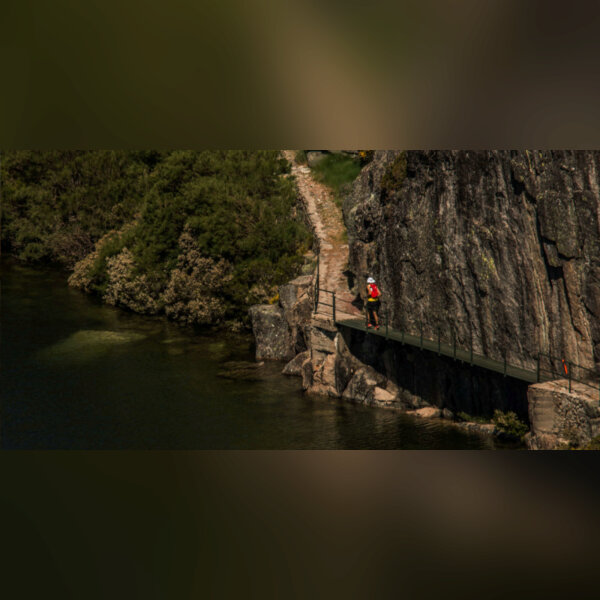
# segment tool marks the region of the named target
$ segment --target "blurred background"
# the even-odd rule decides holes
[[[10,0],[4,3],[0,37],[3,60],[3,86],[0,134],[5,147],[24,148],[280,148],[284,147],[355,148],[596,148],[600,94],[598,36],[600,5],[579,0],[573,2],[500,0],[420,1],[288,0],[198,2],[190,0],[175,0],[167,5],[139,0],[75,1]]]
[[[332,598],[597,598],[595,579],[598,491],[588,453],[531,454],[392,452],[199,452],[195,453],[101,452],[2,453],[3,589],[19,592],[6,597],[117,598]]]
[[[169,3],[58,0],[52,1],[4,1],[0,43],[3,58],[0,133],[3,148],[578,148],[598,148],[600,84],[598,42],[599,7],[596,3],[503,0],[447,2],[333,1],[198,2],[175,0]],[[589,579],[595,574],[598,490],[590,453],[531,454],[330,452],[326,453],[3,453],[0,457],[4,589],[15,589],[21,597],[60,595],[64,598],[320,597],[497,598],[598,597]]]

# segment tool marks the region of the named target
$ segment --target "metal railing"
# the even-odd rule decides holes
[[[331,317],[334,322],[341,316],[357,317],[361,314],[364,318],[366,327],[368,325],[369,319],[367,304],[357,300],[352,301],[341,297],[334,291],[321,288],[316,291],[315,296],[315,308],[314,312],[317,313],[320,306],[326,309],[325,314]],[[381,303],[378,313],[378,319],[380,326],[385,325],[386,334],[390,331],[388,310],[384,303]]]
[[[568,380],[569,393],[572,391],[572,382],[578,382],[598,392],[600,402],[600,373],[593,369],[586,367],[565,359],[556,357],[549,354],[540,352],[538,355],[538,381],[546,381],[558,379],[564,379]]]
[[[403,328],[397,329],[391,327],[388,308],[382,303],[379,313],[380,329],[384,329],[386,339],[392,339],[418,347],[422,350],[426,349],[475,366],[480,366],[501,373],[505,376],[516,377],[533,383],[561,379],[568,380],[569,393],[572,391],[572,382],[578,382],[598,391],[598,397],[600,402],[600,373],[590,368],[540,352],[537,356],[519,364],[509,361],[506,353],[501,360],[493,359],[483,354],[475,352],[472,337],[468,348],[461,347],[457,342],[457,335],[455,329],[450,329],[449,342],[443,341],[445,337],[442,326],[437,328],[437,339],[426,337],[424,333],[424,323],[417,321],[417,334]],[[340,317],[357,318],[360,314],[364,313],[366,331],[368,322],[368,313],[366,303],[360,308],[359,300],[351,301],[339,297],[336,292],[315,286],[315,313],[319,312],[319,307],[324,307],[326,315],[331,317],[334,323],[340,321]],[[348,305],[352,307],[349,311],[343,309]],[[317,267],[317,284],[319,279]]]

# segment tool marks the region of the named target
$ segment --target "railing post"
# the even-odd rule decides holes
[[[471,367],[473,364],[473,341],[471,336],[470,349],[470,361]]]
[[[441,344],[441,330],[438,326],[438,356],[440,356]]]
[[[504,371],[503,376],[506,377],[507,371],[507,363],[506,352],[504,355]]]
[[[423,348],[423,325],[424,324],[420,323],[420,345],[421,351]]]
[[[333,321],[335,324],[336,318],[336,296],[334,291],[332,301],[332,311]]]
[[[315,292],[315,313],[317,312],[318,308],[319,295],[320,279],[320,255],[317,255],[316,279]]]
[[[568,373],[569,387],[569,393],[571,393],[571,363],[569,362],[567,362]]]
[[[456,360],[456,334],[457,333],[453,332],[453,356],[455,362]]]

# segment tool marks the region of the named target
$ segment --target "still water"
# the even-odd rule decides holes
[[[442,423],[421,421],[407,415],[303,395],[299,378],[281,376],[282,363],[267,363],[256,368],[253,364],[253,346],[251,335],[200,333],[174,325],[165,319],[144,317],[106,305],[66,285],[66,275],[58,270],[28,268],[5,258],[1,261],[1,429],[3,449],[440,449],[474,449],[495,447],[490,439],[468,434]]]

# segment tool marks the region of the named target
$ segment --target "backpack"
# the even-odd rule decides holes
[[[373,283],[374,284],[370,284],[371,289],[370,296],[370,297],[374,299],[379,297],[380,296],[380,292],[377,286]]]

